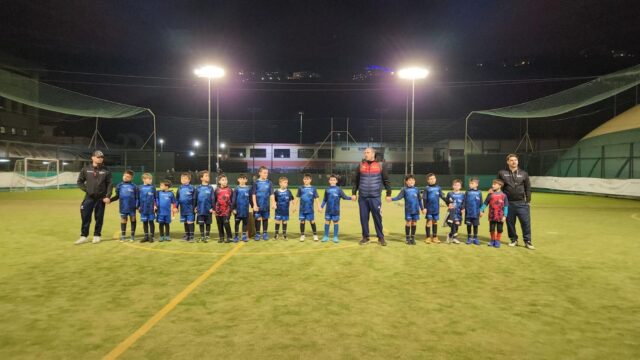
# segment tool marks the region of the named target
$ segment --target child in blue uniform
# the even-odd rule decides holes
[[[248,241],[247,226],[249,215],[249,210],[251,198],[251,188],[247,186],[247,178],[246,174],[240,174],[237,179],[238,185],[233,192],[233,198],[232,202],[233,206],[233,212],[235,220],[235,235],[233,239],[234,243],[239,241],[239,231],[240,223],[242,223],[242,241],[246,242]]]
[[[155,225],[154,225],[156,206],[156,189],[153,183],[152,175],[148,173],[144,173],[142,176],[143,185],[138,188],[139,196],[139,204],[138,209],[140,213],[140,220],[143,222],[144,238],[141,242],[154,242]]]
[[[447,193],[446,198],[446,202],[448,203],[449,213],[447,221],[451,229],[451,230],[447,237],[447,243],[459,244],[460,243],[457,237],[459,227],[462,221],[462,213],[464,210],[464,193],[461,191],[462,183],[461,179],[454,179],[452,183],[452,192]]]
[[[339,237],[340,205],[340,199],[351,200],[351,196],[346,195],[342,189],[337,186],[337,176],[332,174],[329,178],[329,183],[330,185],[325,191],[324,197],[321,205],[321,209],[326,206],[325,219],[324,234],[322,242],[327,242],[329,239],[331,221],[334,225],[333,230],[333,243],[339,243]]]
[[[254,214],[256,233],[254,240],[259,241],[260,239],[260,229],[262,224],[262,240],[268,240],[268,220],[270,216],[270,208],[273,201],[273,184],[268,178],[269,169],[261,165],[258,172],[259,178],[254,183],[252,187],[252,198],[254,206]]]
[[[305,226],[307,221],[309,221],[312,229],[313,239],[314,241],[318,241],[317,231],[314,216],[315,209],[321,210],[320,209],[318,201],[319,196],[316,187],[311,185],[312,179],[310,174],[306,173],[303,177],[303,186],[299,188],[296,197],[299,204],[300,238],[300,242],[305,240]]]
[[[478,230],[480,213],[480,209],[483,203],[482,196],[482,192],[478,188],[479,182],[477,178],[471,178],[469,181],[469,185],[467,190],[465,193],[464,206],[465,214],[465,223],[467,227],[467,231],[468,237],[466,243],[467,245],[471,244],[480,245],[477,235],[478,235]]]
[[[279,230],[281,224],[282,226],[282,239],[287,240],[287,223],[289,219],[289,210],[290,204],[294,199],[293,195],[288,188],[288,178],[284,177],[279,177],[279,189],[274,190],[274,198],[275,202],[273,206],[275,210],[275,239],[279,239]]]
[[[426,187],[423,192],[423,206],[426,211],[426,228],[425,226],[426,234],[425,243],[440,243],[437,237],[437,230],[438,226],[437,223],[439,219],[440,200],[442,199],[446,204],[446,200],[440,186],[437,183],[436,174],[430,173],[426,175],[428,185]]]
[[[133,242],[135,239],[136,221],[136,210],[138,207],[138,188],[132,182],[134,172],[130,170],[126,170],[123,175],[123,181],[117,185],[115,196],[110,199],[110,202],[120,200],[119,208],[121,220],[121,234],[120,241],[123,242],[126,240],[126,228],[128,219],[130,219],[131,225],[131,236],[129,241]]]
[[[420,198],[420,191],[415,185],[415,176],[410,174],[405,177],[405,187],[403,187],[397,196],[391,199],[391,201],[396,201],[404,199],[405,217],[406,223],[405,227],[406,243],[409,245],[415,245],[415,236],[417,224],[420,217],[420,213],[426,213],[423,207],[423,203]]]
[[[184,224],[185,233],[181,239],[185,241],[193,241],[194,239],[195,223],[194,225],[195,217],[195,207],[196,201],[195,192],[195,188],[190,184],[191,180],[191,174],[187,172],[181,173],[181,186],[178,188],[176,198],[180,212],[180,222]]]
[[[170,224],[173,216],[177,211],[177,202],[174,193],[170,190],[171,182],[167,180],[165,180],[160,183],[160,191],[158,191],[156,195],[157,197],[156,201],[157,205],[157,221],[159,224],[160,242],[167,241],[171,241],[170,234]]]
[[[210,184],[210,172],[205,170],[200,172],[200,178],[201,184],[195,188],[196,205],[195,210],[197,214],[197,221],[199,225],[200,235],[199,241],[206,243],[209,239],[212,220],[212,214],[214,206],[213,188]]]

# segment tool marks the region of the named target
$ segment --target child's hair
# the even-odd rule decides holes
[[[264,166],[260,166],[259,170],[258,168],[258,173],[262,172],[264,170],[268,170],[268,168]]]
[[[414,179],[415,181],[415,176],[412,174],[407,174],[404,179],[405,182],[409,180],[410,179]]]
[[[153,178],[151,174],[149,173],[143,173],[142,177],[140,178],[145,179],[151,179]]]
[[[241,173],[238,175],[238,179],[247,179],[247,175],[245,173]]]
[[[170,188],[171,186],[172,185],[170,180],[165,179],[160,182],[161,185],[165,185],[165,186]]]
[[[426,176],[427,180],[428,179],[431,177],[435,177],[435,174],[433,173],[427,173]]]
[[[133,177],[134,176],[134,172],[132,170],[128,169],[124,171],[124,175],[125,174],[129,175]]]
[[[479,179],[476,177],[471,177],[469,180],[469,182],[479,182]]]
[[[183,177],[187,177],[190,181],[192,177],[190,173],[188,172],[184,172],[179,176]]]
[[[279,182],[286,181],[288,181],[288,178],[284,176],[282,176],[279,178]]]
[[[457,183],[461,185],[462,185],[462,181],[459,179],[454,179],[452,182],[452,184],[456,184]]]
[[[209,174],[209,171],[205,170],[201,171],[199,174],[199,178],[201,179],[203,178],[205,174]]]
[[[306,178],[307,178],[311,179],[312,177],[310,173],[304,173],[303,175],[303,179]]]
[[[501,188],[504,186],[504,181],[500,179],[495,179],[491,182],[494,184],[499,184]]]
[[[220,173],[217,177],[217,182],[219,183],[222,178],[227,178],[226,174],[222,173]]]
[[[331,179],[331,178],[335,178],[336,180],[338,179],[337,175],[333,174],[330,174],[328,178]]]

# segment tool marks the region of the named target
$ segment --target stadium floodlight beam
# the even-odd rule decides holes
[[[225,149],[226,145],[223,141],[221,144],[220,142],[220,147],[221,149]]]
[[[223,68],[215,66],[204,66],[193,70],[196,76],[208,79],[208,170],[211,171],[211,80],[221,78],[225,76],[225,71]],[[219,89],[217,86],[216,91],[216,154],[218,154],[219,134]],[[216,171],[219,169],[219,157],[216,155]]]
[[[163,152],[163,146],[165,141],[163,140],[165,139],[160,138],[158,141],[160,145],[161,149],[161,152]]]
[[[199,140],[195,140],[193,141],[193,145],[195,148],[199,148],[200,144],[200,141]]]
[[[193,151],[189,151],[189,156],[193,157],[194,155],[195,157],[195,152]]]
[[[414,175],[414,142],[415,134],[414,130],[415,118],[415,81],[417,80],[426,78],[429,74],[429,70],[424,68],[418,67],[408,67],[402,69],[398,71],[398,76],[403,79],[411,80],[412,84],[412,93],[411,116],[411,142],[410,165],[410,173]]]

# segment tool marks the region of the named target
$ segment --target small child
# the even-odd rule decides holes
[[[468,189],[465,193],[464,203],[465,217],[465,223],[467,227],[467,231],[468,237],[466,243],[467,245],[471,244],[480,245],[480,243],[477,236],[478,232],[480,209],[483,203],[482,196],[482,192],[478,188],[479,182],[478,178],[471,178],[469,181],[469,185]]]
[[[508,214],[508,200],[506,194],[501,191],[504,182],[499,179],[494,179],[492,183],[492,191],[485,200],[480,210],[481,211],[480,216],[482,217],[486,208],[489,207],[489,215],[491,240],[488,246],[499,248],[500,246],[501,235],[503,231],[503,224]]]
[[[221,243],[225,242],[228,243],[232,242],[232,233],[229,219],[233,208],[232,198],[233,200],[233,190],[228,185],[228,180],[225,174],[218,175],[218,183],[214,193],[215,212],[219,236],[218,242]],[[226,233],[226,239],[225,236],[225,231]]]
[[[460,244],[459,240],[457,239],[459,227],[462,221],[462,213],[464,210],[464,193],[461,192],[462,182],[460,179],[454,179],[452,183],[452,192],[447,193],[446,197],[449,209],[449,213],[447,221],[451,229],[447,237],[447,243]]]
[[[148,173],[144,173],[142,176],[143,185],[138,188],[139,196],[139,204],[138,209],[140,213],[140,218],[143,223],[144,235],[144,239],[140,242],[154,242],[155,225],[154,224],[155,217],[154,215],[157,207],[156,200],[156,189],[153,183],[153,179],[152,175]]]
[[[160,184],[160,190],[157,194],[156,204],[157,202],[157,221],[159,224],[160,242],[167,241],[171,241],[170,234],[170,225],[172,218],[177,212],[177,201],[172,190],[170,190],[171,184],[170,180],[163,180]]]
[[[126,170],[123,175],[123,181],[117,185],[115,196],[110,199],[110,202],[120,200],[119,208],[121,220],[121,233],[120,242],[126,241],[126,234],[127,220],[130,219],[131,225],[131,236],[129,241],[131,242],[135,241],[136,220],[136,210],[138,206],[139,197],[138,192],[138,188],[132,182],[134,172],[130,170]]]
[[[279,177],[279,189],[274,190],[274,200],[273,209],[275,209],[275,239],[279,239],[279,229],[282,224],[282,239],[287,240],[287,223],[289,219],[289,212],[290,202],[294,200],[293,194],[291,192],[288,188],[288,178],[284,177]]]
[[[306,221],[310,222],[314,241],[318,241],[319,239],[317,235],[316,224],[314,218],[314,208],[321,212],[318,200],[319,196],[316,188],[311,185],[312,179],[311,174],[305,173],[303,176],[303,186],[299,188],[296,197],[299,204],[300,237],[300,241],[305,241],[305,227]]]
[[[247,178],[246,174],[239,174],[237,181],[238,185],[233,192],[233,197],[232,201],[233,207],[233,212],[235,216],[235,235],[233,241],[238,243],[239,239],[239,227],[242,222],[242,241],[246,242],[248,241],[247,226],[249,215],[251,188],[247,186]]]
[[[441,199],[447,203],[440,186],[437,183],[436,174],[430,173],[425,176],[428,184],[423,192],[423,207],[426,211],[426,225],[425,229],[426,233],[425,243],[441,243],[437,236],[437,231],[438,227],[437,223],[439,219],[440,199]]]
[[[340,207],[340,199],[352,200],[352,197],[345,194],[341,188],[337,186],[338,177],[332,173],[329,177],[329,182],[330,186],[326,189],[322,203],[320,207],[323,209],[326,204],[324,234],[322,242],[327,242],[329,239],[331,221],[334,225],[333,230],[333,242],[338,244],[339,240],[338,233],[339,235]]]
[[[261,223],[262,225],[262,240],[268,240],[268,220],[270,216],[270,206],[273,201],[273,184],[268,178],[269,169],[261,165],[258,172],[259,178],[256,179],[252,187],[252,198],[254,206],[254,215],[256,231],[254,239],[255,241],[259,241],[261,237],[260,233]]]
[[[195,207],[196,201],[195,192],[195,188],[190,184],[191,180],[191,174],[188,172],[183,172],[180,177],[181,185],[178,189],[176,198],[180,212],[180,222],[184,224],[184,229],[185,233],[182,238],[183,241],[193,242],[194,238],[195,226],[194,222],[195,218]]]
[[[420,198],[419,189],[415,187],[415,179],[414,175],[410,174],[405,176],[405,187],[403,187],[397,196],[391,199],[391,201],[396,201],[404,199],[405,214],[406,226],[405,224],[406,245],[416,245],[415,238],[417,223],[420,217],[420,213],[425,213],[423,203]]]
[[[210,183],[210,172],[205,170],[200,172],[199,178],[200,176],[201,185],[197,186],[195,191],[196,205],[195,210],[197,214],[197,221],[199,225],[200,237],[198,241],[206,243],[209,239],[212,220],[212,216],[215,200],[213,194],[213,189]]]

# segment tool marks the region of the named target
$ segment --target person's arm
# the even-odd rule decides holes
[[[84,192],[86,193],[87,192],[86,181],[86,171],[85,167],[83,167],[80,172],[77,180],[77,184],[80,189]]]
[[[488,194],[483,204],[480,209],[481,215],[482,217],[482,212],[483,214],[490,201],[492,194]]]
[[[386,169],[383,165],[384,164],[380,164],[381,166],[382,172],[381,170],[383,184],[386,191],[386,198],[391,197],[392,192],[391,183],[391,182],[389,178],[388,173]]]
[[[231,193],[230,200],[230,208],[233,209],[234,209],[235,205],[235,192],[234,190],[230,188]]]
[[[351,197],[347,195],[346,194],[343,190],[344,189],[340,188],[340,197],[341,195],[342,199],[347,200],[351,200]]]
[[[114,196],[109,198],[110,203],[111,202],[114,202],[118,200],[119,198],[121,188],[121,184],[118,184],[116,187],[115,195]]]
[[[135,208],[138,209],[139,209],[140,205],[140,194],[139,187],[137,186],[134,187],[135,191]]]
[[[328,191],[325,191],[322,202],[320,206],[321,209],[323,209],[327,203],[328,201]]]
[[[111,171],[107,171],[105,179],[106,189],[106,194],[105,199],[108,199],[111,195],[113,191],[113,188],[112,175]]]
[[[506,219],[507,215],[508,217],[509,207],[508,198],[505,193],[504,198],[504,218]]]
[[[405,188],[403,187],[400,191],[397,196],[392,198],[391,200],[394,201],[399,201],[399,200],[404,198],[405,196]]]
[[[532,193],[531,190],[531,186],[530,179],[528,173],[527,174],[524,180],[525,198],[527,204],[529,204],[531,201],[531,197]]]
[[[445,203],[447,205],[451,204],[450,203],[449,198],[445,196],[441,189],[439,191],[439,195],[440,199],[442,199]]]
[[[196,192],[195,186],[194,188],[193,186],[194,191],[193,192],[192,205],[195,211],[197,204],[197,197],[195,196]]]
[[[236,212],[237,208],[237,196],[238,192],[236,187],[236,190],[232,192],[232,206],[231,208],[234,213]]]

